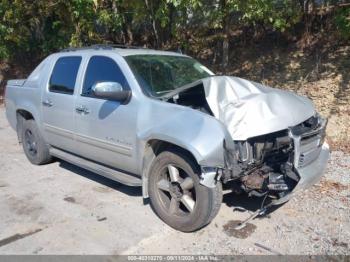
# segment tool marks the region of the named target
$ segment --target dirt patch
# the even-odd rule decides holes
[[[239,225],[242,221],[238,220],[230,220],[232,221],[228,221],[223,227],[223,231],[229,236],[237,238],[244,239],[248,238],[249,236],[255,232],[256,228],[255,224],[247,223],[245,227],[239,230],[236,230],[235,227]]]
[[[333,238],[332,241],[332,245],[334,246],[341,247],[347,249],[348,249],[349,246],[348,243],[342,242],[335,238]]]
[[[344,185],[338,182],[326,180],[321,180],[320,183],[320,185],[316,185],[320,188],[320,192],[323,193],[330,191],[348,191],[350,190],[350,186],[348,185]]]
[[[74,197],[65,197],[63,200],[70,203],[76,203],[76,201]]]
[[[37,220],[41,213],[44,208],[38,203],[32,200],[33,196],[28,195],[26,199],[23,199],[11,196],[8,200],[7,202],[10,207],[10,209],[16,213],[17,215],[29,217],[33,220]]]
[[[327,142],[329,145],[332,151],[335,151],[340,150],[346,153],[350,153],[350,141],[349,143],[347,142],[344,143],[344,141],[336,140],[333,139],[328,136],[327,138]]]

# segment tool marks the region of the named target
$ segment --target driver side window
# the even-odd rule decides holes
[[[93,97],[92,91],[92,87],[95,83],[100,82],[117,82],[121,84],[124,89],[129,89],[128,83],[127,83],[126,79],[121,70],[114,60],[108,57],[102,56],[94,56],[90,58],[86,71],[82,92],[81,96],[86,96]]]

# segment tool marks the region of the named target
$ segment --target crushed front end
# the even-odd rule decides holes
[[[236,191],[243,191],[247,193],[251,196],[256,196],[260,197],[265,196],[270,198],[273,204],[280,204],[288,201],[293,194],[298,191],[306,188],[318,182],[325,170],[329,154],[329,147],[324,141],[327,121],[318,115],[316,115],[299,124],[284,130],[261,136],[250,138],[245,141],[235,141],[235,150],[226,150],[225,159],[226,168],[219,170],[219,176],[223,183],[230,186]]]

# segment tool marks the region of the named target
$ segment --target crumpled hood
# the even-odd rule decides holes
[[[221,76],[214,76],[202,79],[207,101],[215,117],[221,121],[226,127],[234,140],[245,140],[248,138],[278,131],[301,123],[315,114],[315,110],[313,104],[308,98],[299,96],[291,92],[268,87],[262,85],[254,82],[235,77]]]

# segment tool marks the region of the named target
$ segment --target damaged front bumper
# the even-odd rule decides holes
[[[292,196],[301,191],[310,187],[315,184],[320,180],[326,169],[328,158],[329,160],[330,152],[329,147],[327,143],[324,143],[321,149],[319,156],[311,163],[303,167],[295,168],[298,175],[299,175],[300,179],[295,188],[290,193],[279,199],[272,200],[274,205],[278,205],[286,202],[291,199]]]
[[[312,162],[305,166],[295,168],[296,173],[300,178],[297,184],[293,190],[284,196],[278,199],[274,199],[271,204],[276,205],[282,204],[290,200],[295,194],[299,193],[304,190],[319,182],[324,173],[326,169],[328,158],[329,160],[330,152],[329,145],[325,142],[320,148],[320,152],[317,158]],[[217,169],[213,168],[204,167],[202,170],[202,174],[200,183],[205,186],[211,188],[215,187],[216,182],[220,179],[220,173]]]
[[[289,166],[288,171],[285,171],[284,176],[289,176],[295,182],[284,184],[287,190],[273,189],[269,185],[276,185],[268,183],[273,183],[269,175],[265,189],[267,191],[261,193],[261,195],[265,195],[266,193],[272,198],[271,205],[277,205],[286,202],[295,194],[313,185],[319,181],[325,171],[330,154],[330,152],[328,144],[324,142],[325,136],[325,132],[327,124],[327,120],[317,116],[317,122],[313,128],[303,129],[298,126],[292,127],[287,130],[292,147],[288,162],[286,162],[285,166]],[[205,186],[211,188],[215,187],[217,182],[221,177],[225,178],[225,169],[206,167],[201,166],[202,170],[200,183]],[[287,174],[293,174],[291,176]],[[222,180],[224,183],[225,179]]]
[[[327,120],[322,118],[318,117],[318,128],[308,132],[300,133],[294,128],[289,128],[289,137],[293,140],[294,148],[294,159],[293,163],[294,169],[300,179],[292,191],[288,194],[278,199],[273,200],[272,204],[278,205],[286,202],[295,194],[317,183],[325,172],[330,153],[329,145],[324,142],[326,132]]]

